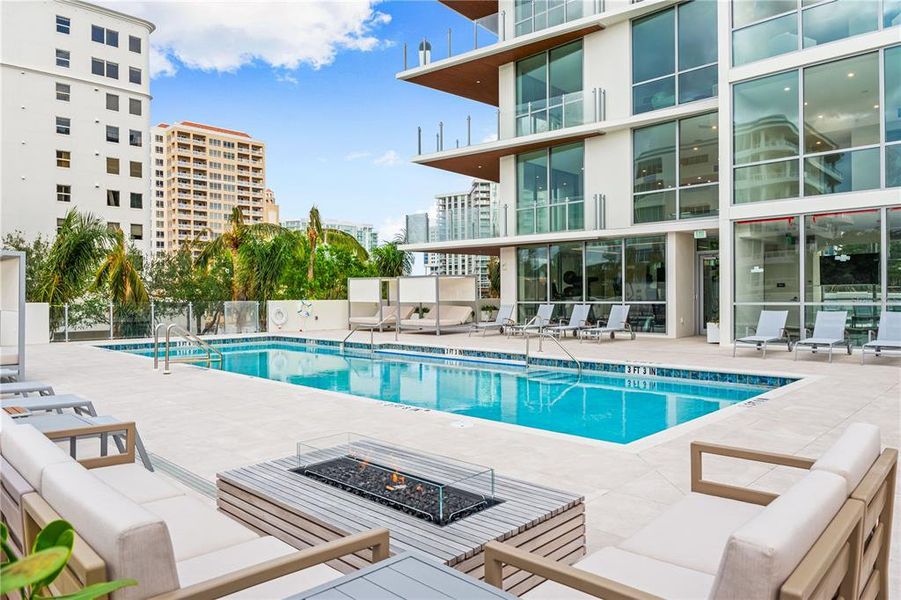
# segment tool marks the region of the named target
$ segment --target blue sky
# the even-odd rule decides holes
[[[152,122],[196,121],[245,131],[267,143],[267,185],[275,191],[283,219],[302,216],[314,202],[325,217],[370,222],[389,237],[402,223],[403,214],[428,209],[435,194],[467,188],[467,178],[408,162],[416,150],[416,126],[423,125],[424,148],[433,149],[438,120],[445,122],[446,146],[465,136],[465,116],[473,114],[473,141],[480,141],[494,133],[494,108],[394,79],[402,64],[402,44],[408,41],[410,62],[415,61],[415,46],[424,35],[432,41],[436,59],[446,56],[447,28],[454,28],[456,54],[472,44],[472,23],[435,1],[378,2],[373,9],[380,16],[367,26],[366,37],[377,39],[368,50],[338,47],[329,63],[316,68],[303,63],[293,69],[271,65],[264,48],[258,56],[254,46],[268,43],[248,34],[242,51],[257,57],[232,70],[193,68],[184,62],[202,62],[204,49],[191,48],[194,57],[180,61],[176,50],[166,58],[175,65],[174,75],[157,75],[152,82]],[[275,11],[285,5],[257,2],[252,10]],[[166,39],[166,17],[151,40]],[[223,32],[239,45],[243,43],[241,32]],[[190,4],[170,3],[169,18],[183,7]],[[297,35],[304,35],[301,23]]]

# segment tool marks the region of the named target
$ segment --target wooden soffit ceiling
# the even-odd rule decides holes
[[[498,0],[438,0],[444,5],[471,20],[480,19],[498,12]]]
[[[467,98],[495,106],[499,105],[498,69],[501,65],[519,60],[580,38],[604,28],[599,24],[595,23],[584,27],[508,48],[502,51],[476,56],[469,60],[408,77],[400,77],[404,80],[458,96]]]

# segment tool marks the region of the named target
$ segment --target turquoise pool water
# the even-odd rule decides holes
[[[502,364],[404,356],[356,349],[341,350],[335,347],[266,341],[261,343],[222,345],[223,360],[221,370],[395,403],[617,443],[628,443],[751,398],[769,390],[772,386],[686,380],[666,377],[644,377],[584,370],[581,375],[572,370],[514,366]],[[152,349],[122,346],[114,348],[152,357]]]

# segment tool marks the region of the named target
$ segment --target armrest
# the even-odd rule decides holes
[[[875,339],[875,335],[878,333],[876,331],[872,329],[868,329],[867,332],[868,340],[866,341],[871,342]]]
[[[801,457],[701,442],[691,442],[691,490],[694,492],[763,505],[768,504],[778,496],[771,493],[743,487],[713,482],[703,478],[703,455],[708,454],[775,465],[804,469],[808,469],[814,464],[815,460]]]
[[[509,565],[558,583],[587,594],[606,600],[659,600],[658,597],[610,579],[574,567],[545,558],[506,544],[493,541],[486,543],[484,552],[485,568],[485,582],[503,590],[503,565]]]
[[[884,482],[888,482],[890,486],[894,491],[896,475],[896,468],[898,457],[898,450],[891,448],[887,448],[880,455],[855,489],[851,492],[851,497],[860,500],[869,505],[879,492]]]
[[[833,519],[780,589],[780,600],[803,600],[815,597],[837,597],[852,598],[856,596],[859,586],[859,567],[863,534],[861,525],[863,516],[863,505],[857,500],[847,500]]]
[[[46,437],[53,441],[65,440],[92,435],[113,434],[125,434],[125,452],[106,456],[82,459],[77,462],[89,469],[122,464],[135,463],[135,451],[136,427],[134,422],[117,422],[60,430],[43,432]]]
[[[372,563],[386,559],[389,555],[389,531],[383,528],[368,531],[318,545],[281,557],[271,560],[155,597],[153,600],[210,600],[223,597],[304,569],[356,552],[372,548]]]

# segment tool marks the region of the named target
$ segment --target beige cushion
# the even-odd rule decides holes
[[[8,421],[4,420],[2,435],[0,435],[0,451],[4,457],[35,490],[41,491],[42,472],[48,465],[70,462],[75,462],[68,454],[32,426],[15,424],[10,425]]]
[[[817,460],[810,470],[821,470],[831,472],[846,479],[848,496],[855,489],[878,457],[881,449],[880,430],[877,426],[865,423],[855,423],[850,425],[833,445]]]
[[[179,562],[177,566],[181,586],[185,587],[295,552],[295,548],[271,536],[265,536]],[[229,596],[229,598],[282,598],[309,589],[340,577],[341,573],[323,563]]]
[[[621,549],[713,575],[717,573],[724,549],[732,533],[762,511],[764,507],[758,505],[701,494],[691,493],[629,539],[619,545]]]
[[[141,504],[185,494],[185,492],[169,482],[160,475],[149,471],[141,465],[132,463],[94,469],[90,472],[111,487],[135,502]]]
[[[42,480],[42,495],[62,518],[70,522],[78,533],[106,562],[109,578],[134,578],[140,586],[121,589],[111,596],[117,600],[129,600],[149,597],[176,589],[178,581],[173,552],[166,525],[161,519],[117,492],[92,475],[78,463],[71,461],[64,463],[51,465],[44,469]]]
[[[734,532],[727,544],[712,596],[718,599],[775,599],[782,584],[804,557],[847,499],[845,480],[840,476],[824,471],[815,471],[810,473],[771,503],[758,515]]]
[[[142,506],[154,514],[162,518],[167,525],[171,536],[175,559],[180,562],[184,560],[257,538],[254,532],[220,513],[210,506],[193,497],[185,496],[177,496],[143,504]]]
[[[614,547],[607,547],[576,563],[575,567],[616,581],[651,594],[665,598],[680,599],[701,599],[707,597],[714,580],[714,576],[622,550]],[[522,597],[532,600],[557,600],[596,599],[592,596],[585,594],[551,581],[546,581]]]

